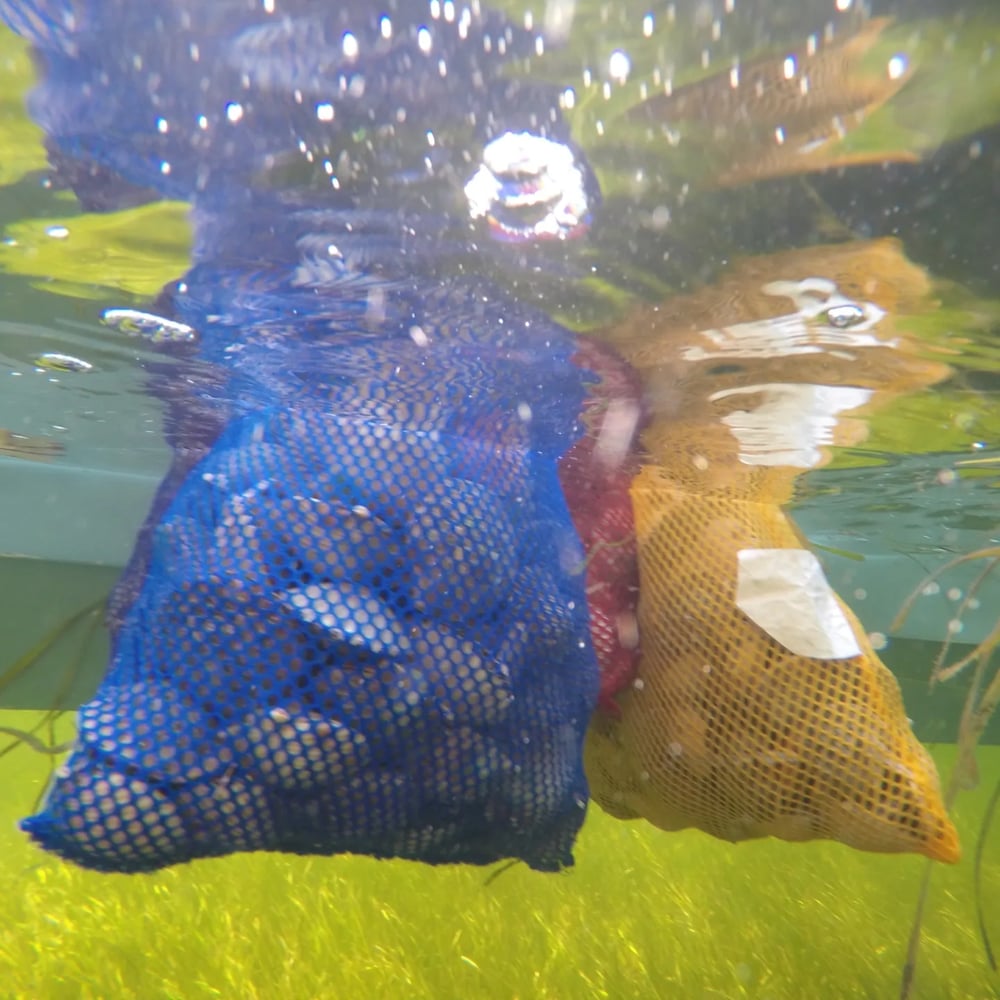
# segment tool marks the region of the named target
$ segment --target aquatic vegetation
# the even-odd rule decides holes
[[[890,159],[911,161],[917,158],[911,150],[843,149],[843,140],[877,109],[902,89],[912,76],[912,65],[906,55],[894,54],[881,65],[872,65],[871,55],[891,22],[887,19],[871,19],[854,32],[819,41],[814,37],[796,52],[766,57],[643,101],[629,112],[628,118],[675,129],[699,122],[712,131],[722,164],[714,182],[724,186],[775,176]]]
[[[47,762],[25,748],[0,761],[0,856],[5,918],[0,928],[0,980],[12,995],[64,998],[276,998],[404,996],[417,1000],[446,997],[565,999],[569,997],[720,997],[765,1000],[810,1000],[865,1000],[892,995],[918,861],[913,858],[862,855],[834,844],[786,845],[771,840],[729,846],[694,831],[672,834],[613,820],[594,809],[582,831],[576,869],[566,876],[538,875],[519,864],[485,887],[486,872],[459,866],[430,870],[416,864],[359,858],[311,859],[258,854],[201,862],[147,876],[107,876],[83,871],[35,851],[13,828],[20,804],[38,794],[48,774]],[[969,872],[961,867],[938,870],[943,902],[932,918],[933,947],[928,950],[915,998],[991,997],[992,983],[974,947],[963,890]],[[973,795],[963,802],[960,827],[967,837],[984,816],[985,795]],[[26,727],[25,713],[4,713],[0,723]],[[938,767],[948,769],[951,749],[935,748]],[[56,727],[57,740],[73,735],[66,719]],[[984,866],[990,879],[1000,875],[995,855]],[[1000,765],[1000,754],[991,748],[983,766]]]
[[[550,45],[531,62],[531,74],[567,86],[565,110],[575,137],[595,166],[605,195],[631,200],[662,189],[655,179],[688,182],[692,188],[733,184],[854,164],[918,160],[948,142],[997,122],[1000,64],[991,54],[997,23],[994,10],[909,20],[865,19],[861,4],[837,6],[809,1],[782,12],[784,33],[760,29],[774,17],[757,3],[726,5],[724,17],[711,17],[703,5],[671,5],[665,13],[650,13],[649,5],[627,0],[610,8],[594,0],[582,0],[570,6],[570,18],[600,20],[599,38],[567,30],[566,45]],[[502,6],[520,16],[515,0],[504,0]],[[975,86],[968,86],[970,67],[976,67]]]
[[[30,171],[44,169],[47,161],[41,138],[41,129],[24,114],[22,96],[34,78],[34,72],[25,42],[8,30],[0,30],[0,68],[5,84],[0,90],[0,149],[4,150],[0,163],[0,185],[13,184]]]
[[[34,667],[42,656],[63,638],[77,632],[75,644],[64,669],[51,694],[51,705],[59,705],[67,691],[72,687],[90,642],[101,622],[106,602],[102,599],[85,606],[59,624],[24,653],[0,672],[0,699],[11,684]],[[0,760],[23,746],[48,759],[48,782],[55,773],[55,758],[71,750],[76,740],[75,734],[69,738],[57,738],[57,730],[65,734],[63,719],[69,714],[57,708],[50,708],[37,714],[37,718],[26,728],[13,725],[0,725],[0,735],[10,737],[9,742],[0,747]],[[38,808],[44,793],[43,786],[35,796],[34,808]]]
[[[66,216],[55,225],[52,220],[26,219],[5,226],[5,242],[0,247],[0,270],[29,277],[35,285],[53,293],[91,300],[121,299],[124,294],[143,299],[156,295],[164,284],[182,272],[187,263],[190,246],[190,230],[186,206],[171,202],[161,202],[107,213],[80,213],[75,204],[68,203]]]
[[[979,783],[978,753],[980,739],[990,719],[1000,704],[1000,663],[994,663],[993,657],[1000,643],[1000,619],[991,632],[964,655],[951,662],[947,659],[952,646],[951,634],[942,645],[933,665],[930,681],[931,687],[954,679],[971,667],[972,671],[956,737],[956,758],[944,792],[946,804],[951,809],[960,791],[976,788]],[[986,563],[964,593],[956,609],[954,622],[960,623],[963,615],[974,603],[984,583],[1000,566],[1000,546],[988,546],[957,557],[937,568],[905,602],[893,627],[898,628],[914,608],[920,596],[932,591],[932,585],[957,567],[976,561]],[[983,868],[984,849],[1000,795],[1000,778],[998,778],[984,813],[974,851],[974,892],[978,926],[989,965],[996,972],[997,964],[984,907]],[[928,865],[923,879],[911,933],[900,996],[905,1000],[911,993],[932,869]]]

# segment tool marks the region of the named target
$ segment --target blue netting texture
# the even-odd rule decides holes
[[[87,866],[128,872],[236,850],[353,851],[434,861],[486,862],[514,855],[543,870],[567,864],[587,796],[580,755],[582,736],[596,699],[597,667],[590,640],[582,572],[585,561],[558,480],[558,458],[576,427],[583,373],[571,363],[569,335],[539,321],[541,337],[476,295],[475,323],[428,297],[437,325],[376,340],[342,331],[309,341],[272,339],[265,327],[203,326],[202,353],[232,337],[240,410],[185,476],[151,529],[141,582],[123,601],[111,666],[96,696],[79,714],[79,744],[28,831],[44,845]],[[267,404],[272,369],[283,384],[300,368],[299,391]]]
[[[358,2],[329,13],[309,4],[306,18],[275,30],[255,5],[156,2],[152,33],[145,9],[78,4],[73,35],[44,30],[46,3],[9,18],[44,51],[46,73],[32,101],[60,174],[99,209],[164,195],[192,203],[194,265],[155,302],[156,313],[194,331],[185,343],[162,342],[163,365],[149,365],[151,389],[164,401],[174,459],[108,610],[113,652],[103,683],[79,714],[78,744],[58,772],[41,811],[22,826],[42,846],[92,869],[133,872],[236,851],[355,852],[441,863],[519,858],[543,871],[568,865],[587,802],[581,743],[598,695],[599,672],[588,612],[588,556],[574,514],[595,546],[632,530],[626,518],[607,528],[597,514],[610,488],[625,511],[628,482],[601,478],[590,444],[566,455],[596,430],[609,384],[628,384],[619,363],[484,280],[442,263],[453,248],[432,220],[386,204],[385,191],[409,192],[411,169],[395,146],[386,153],[388,180],[371,195],[323,195],[254,188],[249,180],[288,146],[296,155],[306,140],[337,145],[341,120],[374,120],[387,107],[398,123],[397,77],[376,60],[362,96],[344,91],[332,126],[317,119],[310,85],[327,94],[328,80],[308,63],[284,83],[271,71],[300,64],[270,57],[269,46],[320,40],[319,67],[358,17],[358,37],[381,39],[374,8]],[[408,59],[418,112],[439,109],[441,52],[476,61],[483,84],[467,101],[515,100],[482,40],[466,46],[457,26],[435,22],[435,58],[422,55],[423,4],[409,23],[400,17],[378,60]],[[427,174],[425,205],[454,198],[452,173]],[[224,112],[234,94],[247,118],[237,129]],[[624,597],[601,597],[606,626]],[[454,134],[461,136],[469,109],[459,101]],[[609,658],[622,652],[604,635]]]

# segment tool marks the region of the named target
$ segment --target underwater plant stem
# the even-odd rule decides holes
[[[519,863],[519,859],[514,858],[503,862],[490,873],[483,883],[484,888],[488,887],[494,883],[497,879]]]
[[[925,866],[918,897],[917,905],[908,941],[906,956],[903,967],[899,1000],[909,1000],[913,984],[921,936],[923,917],[928,898],[934,862],[928,861]]]
[[[106,597],[89,604],[62,622],[0,675],[0,688],[12,682],[34,664],[39,658],[83,619],[90,618],[85,633],[57,690],[55,701],[58,705],[70,686],[100,619],[100,614],[106,603]],[[72,744],[54,746],[54,724],[61,712],[57,709],[50,709],[28,730],[0,726],[0,732],[15,737],[13,741],[0,750],[0,757],[3,757],[24,743],[38,752],[54,755],[65,752],[71,748]],[[44,743],[34,735],[45,726],[49,727],[49,743]]]
[[[1000,799],[1000,779],[998,779],[986,808],[975,850],[973,875],[975,900],[980,934],[989,965],[994,972],[998,972],[998,965],[992,946],[984,910],[981,873],[982,863],[987,836]]]
[[[930,861],[926,864],[920,886],[916,908],[908,940],[906,955],[902,972],[899,1000],[909,1000],[913,984],[921,938],[923,920],[929,893],[934,862]],[[950,812],[959,789],[962,783],[960,779],[962,758],[961,737],[970,709],[970,705],[974,699],[976,685],[975,680],[964,707],[959,739],[959,756],[952,769],[944,796],[945,809]]]
[[[890,631],[897,631],[902,625],[912,610],[914,605],[928,585],[934,582],[951,569],[969,562],[984,558],[992,560],[1000,560],[1000,546],[994,546],[961,555],[938,567],[925,577],[919,586],[906,599],[890,626]]]
[[[0,688],[10,684],[34,664],[48,649],[68,632],[80,621],[90,614],[94,613],[105,604],[106,598],[102,597],[97,602],[91,602],[62,622],[41,639],[9,667],[0,674]]]
[[[959,791],[975,777],[975,751],[980,737],[993,712],[1000,703],[1000,671],[993,677],[980,698],[983,678],[997,644],[1000,631],[1000,626],[975,650],[976,667],[963,707],[957,742],[957,757],[951,772],[944,796],[945,807],[950,812]],[[923,918],[929,891],[933,863],[928,863],[922,881],[902,972],[900,1000],[910,999],[921,935]],[[1000,793],[999,782],[986,811],[977,844],[974,866],[974,881],[980,932],[989,962],[993,970],[997,968],[982,910],[982,896],[980,880],[982,851]]]
[[[0,733],[12,736],[37,752],[49,755],[57,755],[67,752],[72,749],[75,744],[75,740],[71,740],[62,744],[52,745],[41,740],[30,732],[0,725]]]
[[[973,652],[947,667],[943,665],[952,644],[952,636],[949,632],[935,661],[931,677],[931,690],[939,682],[947,681],[960,672],[977,656],[983,647],[978,645]],[[1000,562],[1000,558],[989,559],[986,565],[969,587],[955,613],[956,619],[960,621],[969,607],[973,599],[976,598],[983,583]],[[996,646],[996,637],[1000,637],[1000,622],[984,642],[988,644],[992,638]]]

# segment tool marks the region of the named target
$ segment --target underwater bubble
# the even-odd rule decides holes
[[[610,77],[620,83],[625,83],[631,70],[631,60],[627,53],[622,50],[615,50],[612,54],[609,60],[609,73]]]
[[[669,207],[665,205],[657,205],[650,214],[648,221],[649,227],[657,231],[665,229],[669,224],[671,220],[671,213]]]
[[[113,308],[104,310],[101,315],[102,322],[106,325],[132,336],[138,336],[156,343],[181,342],[191,342],[197,338],[197,333],[190,325],[138,310]]]
[[[569,36],[576,10],[576,0],[547,0],[543,17],[543,28],[545,37],[552,43],[557,44],[565,41]]]
[[[465,186],[471,218],[485,218],[495,238],[516,242],[573,238],[583,234],[589,226],[591,207],[584,172],[574,152],[568,145],[528,132],[506,132],[488,144],[483,151],[481,167]]]
[[[94,365],[82,359],[70,355],[54,352],[45,352],[35,357],[32,362],[39,368],[56,371],[84,373],[94,371]]]
[[[908,61],[904,55],[898,54],[889,59],[887,66],[887,71],[888,75],[891,80],[898,80],[906,73],[908,66]]]
[[[864,309],[859,305],[847,302],[831,306],[825,313],[825,318],[829,325],[837,329],[842,329],[857,325],[865,320],[866,316]]]

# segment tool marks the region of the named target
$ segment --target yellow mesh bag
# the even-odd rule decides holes
[[[881,241],[864,247],[826,248],[744,264],[713,290],[673,304],[669,311],[647,312],[608,336],[643,375],[655,412],[644,439],[648,461],[632,488],[639,556],[641,661],[635,686],[618,698],[620,714],[598,712],[587,737],[586,764],[593,798],[621,819],[642,817],[667,830],[693,826],[729,841],[771,835],[790,840],[832,838],[862,850],[918,852],[941,861],[957,861],[959,840],[942,804],[934,763],[910,731],[896,681],[874,651],[859,622],[833,593],[780,505],[791,497],[795,476],[825,461],[827,444],[859,440],[865,425],[856,417],[835,419],[841,411],[864,412],[893,394],[940,380],[948,368],[913,354],[893,327],[891,310],[908,309],[928,293],[920,271],[907,263],[893,242]],[[836,308],[853,323],[834,326],[829,311]],[[723,310],[723,325],[710,327],[712,307]],[[783,608],[781,581],[787,575],[788,604]]]

